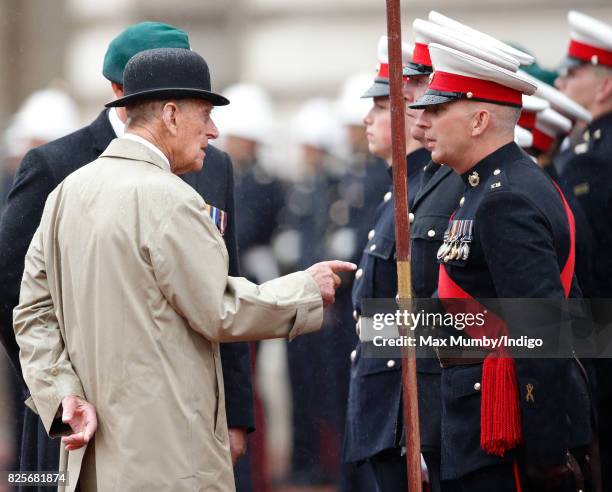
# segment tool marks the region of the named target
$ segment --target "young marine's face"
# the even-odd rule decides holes
[[[391,124],[390,101],[389,97],[375,97],[373,100],[373,106],[364,118],[364,123],[366,126],[366,134],[368,141],[368,148],[370,153],[386,160],[390,163],[391,153]]]
[[[464,106],[464,101],[458,101],[437,105],[426,107],[416,123],[423,134],[425,147],[431,151],[431,158],[436,162],[446,164],[453,168],[455,162],[461,162],[461,159],[471,142],[471,127],[470,122],[471,114]]]
[[[177,115],[177,133],[176,138],[174,166],[173,173],[180,174],[202,170],[206,149],[209,139],[215,139],[220,135],[211,117],[213,107],[210,102],[198,99],[191,99],[181,102]]]
[[[417,76],[411,76],[403,82],[402,91],[406,106],[405,120],[406,122],[406,130],[407,134],[424,145],[424,132],[416,124],[417,121],[423,110],[413,109],[408,106],[416,101],[425,93],[428,86],[429,78],[427,75],[419,75]]]
[[[595,101],[596,87],[598,83],[598,79],[592,66],[586,64],[568,69],[567,72],[559,76],[555,81],[555,86],[563,93],[571,99],[587,109],[591,109],[591,107]]]

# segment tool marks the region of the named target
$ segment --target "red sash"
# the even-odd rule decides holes
[[[484,359],[481,386],[482,395],[481,404],[481,434],[480,445],[486,453],[502,457],[509,450],[519,445],[522,440],[521,407],[514,359],[510,358],[503,349],[491,353]],[[568,257],[560,275],[566,298],[568,297],[574,272],[575,260],[575,221],[572,211],[557,184],[553,182],[562,199],[570,230],[570,248]],[[488,310],[483,327],[471,327],[466,330],[471,338],[498,337],[508,332],[503,321]],[[444,264],[440,264],[438,290],[440,299],[475,299],[454,282],[448,274]],[[448,302],[442,302],[447,312],[455,314],[461,311],[465,312],[465,303]],[[484,307],[474,301],[480,312],[484,312]]]

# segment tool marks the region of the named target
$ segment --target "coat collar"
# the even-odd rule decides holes
[[[108,117],[107,110],[103,110],[98,116],[89,126],[89,129],[92,135],[94,142],[94,149],[101,153],[107,148],[109,144],[116,136]]]
[[[161,157],[155,152],[144,145],[134,140],[122,138],[114,138],[100,157],[114,157],[146,162],[154,165],[162,169],[166,169],[166,166]]]
[[[413,204],[413,211],[417,206],[423,199],[426,196],[444,179],[454,171],[446,166],[440,166],[437,170],[433,175],[424,185],[419,191],[417,195]],[[434,165],[432,166],[438,165],[431,160],[428,166]]]

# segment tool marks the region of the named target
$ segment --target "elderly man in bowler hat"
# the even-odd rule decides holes
[[[318,263],[307,269],[258,285],[241,278],[228,276],[228,257],[215,211],[192,189],[175,175],[200,170],[210,140],[218,136],[211,114],[213,106],[229,104],[227,99],[211,91],[208,67],[204,59],[193,51],[182,49],[156,49],[139,53],[127,63],[124,78],[125,96],[106,105],[126,108],[128,119],[125,137],[114,140],[97,160],[70,175],[49,195],[39,227],[27,253],[19,304],[14,312],[14,325],[24,377],[32,395],[31,407],[36,409],[50,435],[62,435],[68,454],[69,490],[214,490],[234,490],[234,482],[224,404],[223,377],[219,357],[219,343],[301,335],[321,328],[324,306],[332,303],[340,280],[336,272],[355,270],[354,264],[336,261]]]
[[[26,251],[40,220],[45,201],[49,193],[68,175],[85,164],[95,160],[114,138],[123,136],[126,117],[124,107],[106,109],[89,125],[71,134],[35,149],[26,154],[17,173],[0,226],[0,340],[10,356],[23,389],[22,401],[28,397],[19,366],[18,351],[12,327],[12,310],[18,304],[19,289]],[[249,351],[246,343],[223,344],[221,351],[231,448],[234,462],[246,450],[246,432],[254,429],[253,401],[250,371]],[[206,154],[206,164],[202,171],[186,173],[180,177],[191,186],[223,217],[225,225],[223,237],[229,254],[229,271],[231,275],[239,275],[235,224],[232,163],[227,155],[209,144]],[[191,48],[187,33],[173,26],[156,22],[142,22],[128,27],[110,43],[104,58],[102,73],[109,82],[116,97],[123,96],[123,70],[129,59],[141,51],[154,48]],[[17,437],[22,435],[20,469],[31,471],[50,471],[58,469],[59,441],[49,439],[37,415],[23,406],[23,434],[18,430]],[[245,477],[239,476],[240,485],[247,486]]]

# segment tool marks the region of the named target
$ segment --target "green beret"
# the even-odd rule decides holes
[[[188,36],[185,31],[167,24],[156,22],[143,22],[129,27],[111,41],[104,58],[103,69],[103,76],[113,82],[123,84],[123,74],[126,64],[133,56],[142,51],[158,48],[179,48],[190,49]]]

